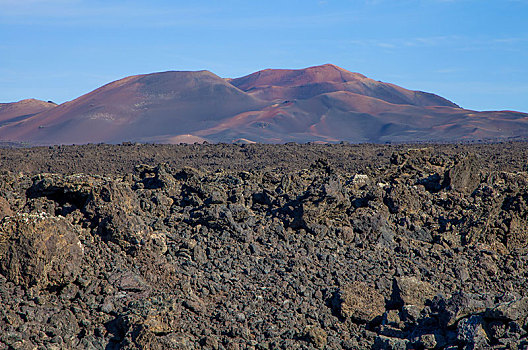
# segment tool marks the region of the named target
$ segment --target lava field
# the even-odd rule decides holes
[[[496,349],[527,349],[528,341],[528,143],[489,144],[341,145],[296,144],[274,145],[253,144],[157,145],[135,144],[0,148],[0,349]]]

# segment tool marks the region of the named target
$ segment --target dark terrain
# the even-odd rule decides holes
[[[0,304],[0,349],[408,349],[524,349],[528,348],[528,143],[503,143],[467,145],[227,145],[97,145],[32,148],[0,148]]]

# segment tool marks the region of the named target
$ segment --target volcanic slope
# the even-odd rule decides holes
[[[197,72],[166,72],[128,77],[108,84],[76,99],[33,117],[0,129],[0,139],[12,141],[27,141],[39,144],[86,143],[100,142],[117,143],[128,140],[133,141],[174,143],[203,141],[204,140],[189,134],[215,125],[223,118],[232,116],[247,110],[258,110],[266,104],[240,90],[207,70]]]
[[[507,111],[493,112],[479,112],[467,110],[444,98],[430,93],[408,90],[393,84],[376,81],[358,73],[353,73],[330,64],[298,70],[269,69],[229,81],[234,85],[255,97],[274,103],[258,113],[247,113],[237,116],[210,130],[200,134],[214,139],[213,131],[223,136],[222,131],[234,137],[234,131],[244,132],[244,138],[280,142],[279,134],[287,135],[289,139],[281,141],[322,141],[333,142],[341,140],[356,142],[452,141],[459,140],[500,139],[528,136],[528,114]]]
[[[458,108],[459,106],[437,95],[418,91],[411,91],[392,84],[376,81],[358,73],[353,73],[331,64],[297,70],[281,69],[269,69],[261,71],[239,78],[230,81],[233,85],[255,96],[265,100],[284,99],[307,99],[321,94],[341,91],[345,91],[374,98],[394,104],[399,104],[421,106],[445,106]]]
[[[188,142],[262,142],[266,143],[301,142],[383,142],[501,140],[528,138],[528,114],[508,111],[490,112],[478,112],[461,108],[453,102],[434,94],[408,90],[396,85],[373,80],[330,64],[297,70],[268,69],[235,79],[223,79],[208,71],[190,72],[165,72],[130,77],[111,83],[77,99],[31,117],[13,121],[0,127],[0,141],[21,141],[39,144],[84,143],[99,142],[116,143],[127,141],[173,143]]]
[[[11,103],[0,103],[0,125],[6,124],[22,120],[30,117],[34,115],[51,109],[57,106],[52,102],[47,102],[35,99],[26,99],[17,102]]]

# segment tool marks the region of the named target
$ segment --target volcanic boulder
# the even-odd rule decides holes
[[[334,297],[333,304],[335,309],[341,317],[346,319],[349,318],[356,322],[363,323],[370,322],[375,318],[382,315],[385,310],[385,301],[383,296],[377,291],[371,287],[361,282],[356,282],[348,285],[339,290],[337,294]]]
[[[74,281],[78,275],[83,253],[83,248],[79,240],[77,231],[64,217],[49,217],[43,214],[18,214],[14,217],[3,219],[0,228],[0,272],[9,280],[26,288],[34,286],[41,287],[59,287]]]

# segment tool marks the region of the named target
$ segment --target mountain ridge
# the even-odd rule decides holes
[[[255,142],[272,143],[297,142],[396,142],[496,140],[528,137],[528,114],[511,111],[496,111],[480,112],[464,109],[443,97],[431,93],[409,90],[393,84],[374,80],[331,64],[299,69],[266,69],[238,78],[222,78],[208,70],[194,71],[169,71],[129,76],[104,85],[71,101],[58,105],[36,100],[25,100],[9,104],[0,104],[0,140],[38,144],[120,143],[125,141],[162,143],[199,142]]]

